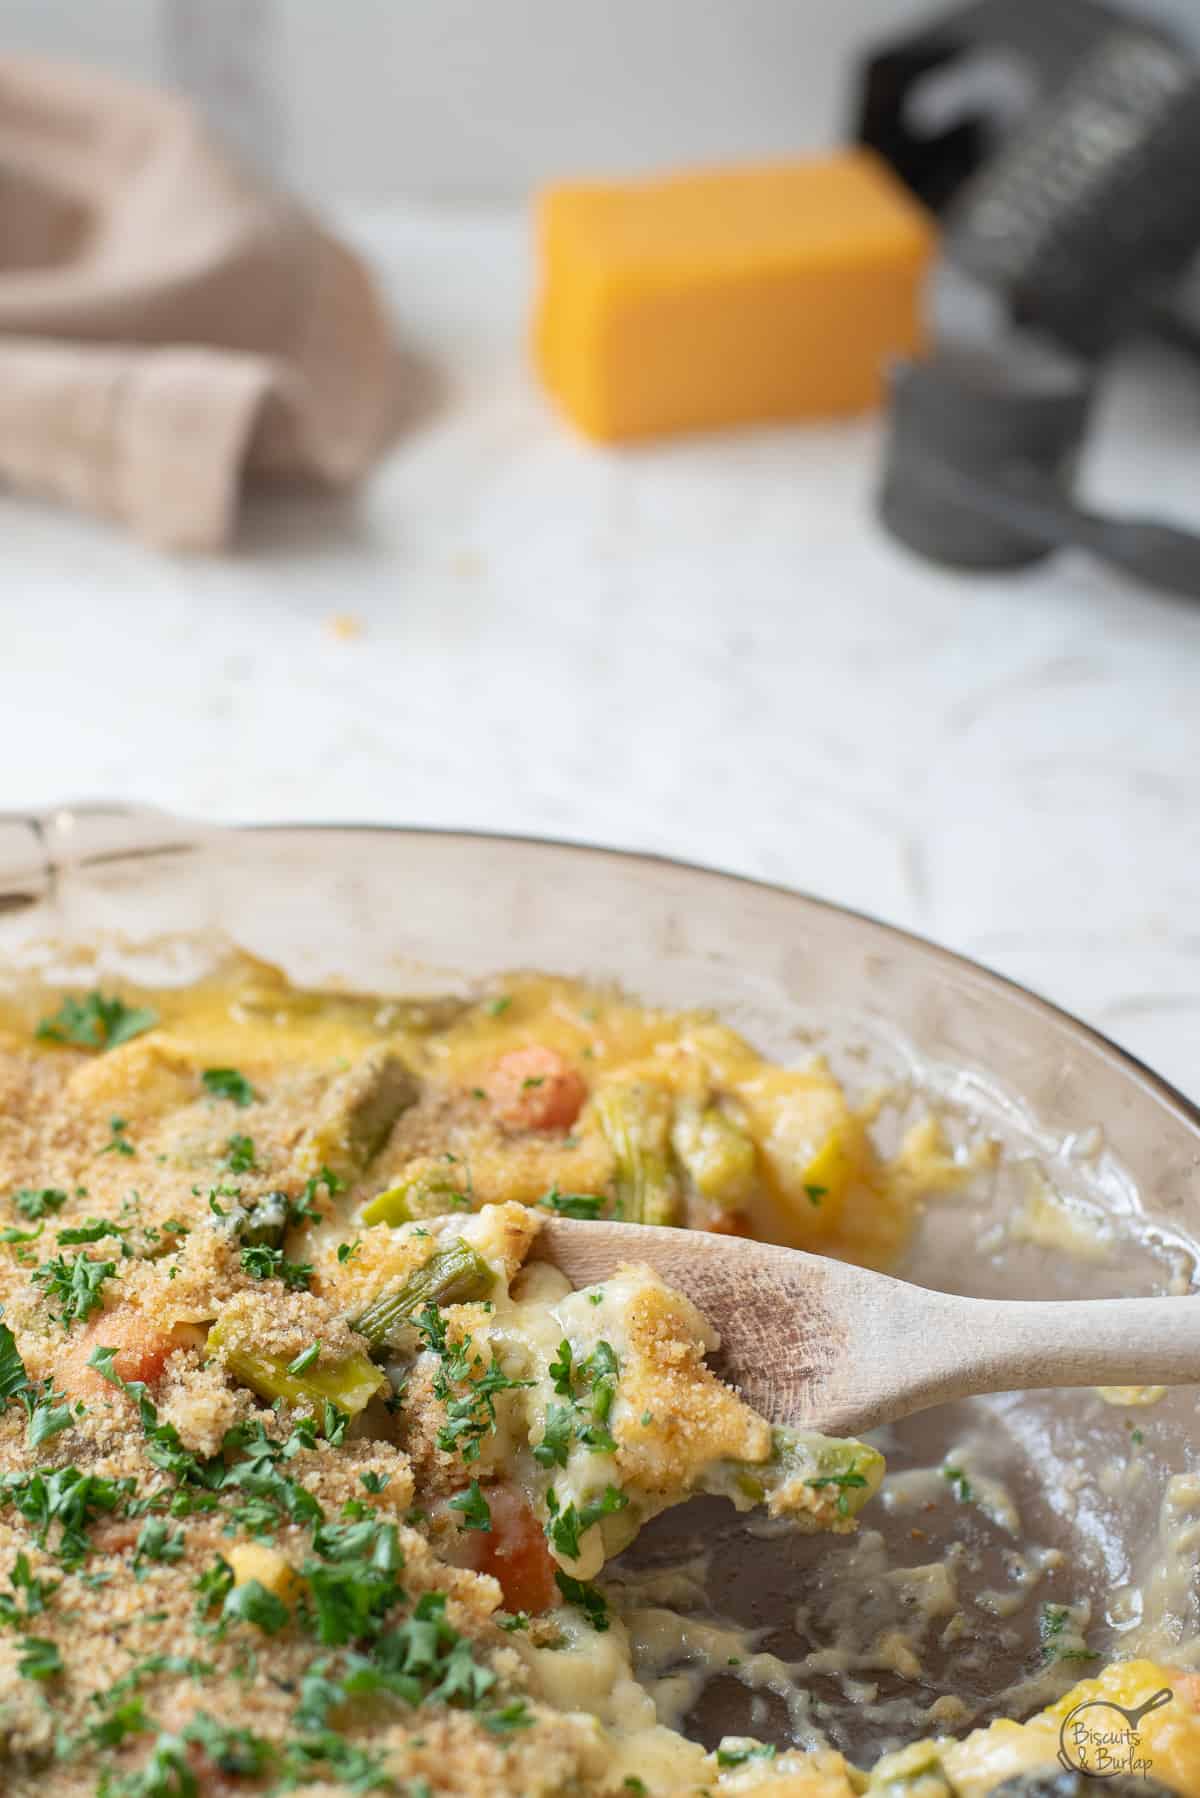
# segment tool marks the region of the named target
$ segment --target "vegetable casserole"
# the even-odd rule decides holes
[[[692,1303],[637,1265],[580,1292],[537,1253],[543,1216],[608,1217],[743,1233],[879,1264],[896,1256],[923,1196],[955,1189],[964,1165],[927,1116],[886,1153],[826,1066],[777,1067],[709,1014],[668,1014],[560,979],[517,977],[475,999],[395,1001],[293,988],[268,966],[244,959],[190,990],[28,993],[0,1018],[0,1770],[13,1798],[252,1798],[261,1793],[657,1794],[757,1791],[778,1798],[840,1798],[865,1791],[931,1798],[1076,1791],[1058,1757],[1061,1719],[1085,1701],[1135,1708],[1164,1688],[1174,1700],[1146,1717],[1143,1793],[1200,1791],[1200,1700],[1190,1675],[1137,1659],[1110,1666],[1023,1724],[999,1721],[960,1740],[932,1736],[862,1771],[829,1746],[778,1749],[748,1733],[705,1747],[681,1734],[642,1676],[646,1634],[611,1563],[657,1515],[702,1493],[731,1501],[770,1529],[849,1535],[885,1479],[877,1448],[768,1427],[709,1368],[715,1335]],[[1073,1644],[1078,1621],[1064,1610],[1056,1635]]]

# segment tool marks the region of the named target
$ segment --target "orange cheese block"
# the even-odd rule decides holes
[[[758,422],[848,415],[879,403],[886,360],[921,347],[920,288],[935,243],[931,217],[873,153],[855,150],[820,158],[697,172],[644,181],[561,184],[544,191],[537,204],[541,286],[535,325],[535,355],[544,383],[569,418],[588,436],[609,442]]]

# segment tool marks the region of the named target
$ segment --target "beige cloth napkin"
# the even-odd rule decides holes
[[[340,486],[361,475],[395,433],[400,362],[383,308],[364,265],[295,203],[248,177],[210,139],[190,108],[175,98],[48,62],[0,57],[0,483],[60,498],[115,518],[162,546],[212,549],[229,540],[244,483],[254,475],[306,478]]]

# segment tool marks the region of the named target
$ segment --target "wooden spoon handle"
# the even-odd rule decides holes
[[[1200,1299],[1191,1297],[1031,1302],[977,1300],[936,1292],[862,1270],[830,1263],[810,1280],[799,1302],[807,1311],[808,1325],[796,1321],[796,1307],[780,1292],[755,1326],[727,1312],[723,1320],[724,1372],[754,1406],[772,1418],[840,1434],[854,1434],[933,1406],[985,1393],[1063,1387],[1200,1384]],[[781,1356],[770,1354],[770,1337],[790,1345]]]
[[[889,1282],[888,1304],[872,1307],[862,1322],[863,1337],[832,1378],[824,1378],[818,1401],[822,1428],[850,1433],[939,1404],[983,1393],[1097,1385],[1132,1386],[1200,1383],[1200,1304],[1195,1297],[1112,1299],[1064,1302],[1001,1302],[961,1298]]]

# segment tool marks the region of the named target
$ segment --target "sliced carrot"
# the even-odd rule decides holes
[[[486,1083],[490,1112],[500,1127],[510,1132],[568,1130],[575,1121],[587,1095],[586,1085],[581,1075],[556,1050],[536,1045],[508,1052],[497,1062]]]
[[[491,1515],[491,1531],[463,1533],[462,1545],[474,1570],[494,1576],[500,1584],[506,1609],[537,1614],[559,1602],[554,1563],[542,1528],[523,1493],[514,1486],[501,1483],[485,1488]]]
[[[177,1349],[196,1339],[196,1331],[190,1326],[178,1326],[169,1330],[149,1320],[138,1307],[125,1303],[93,1319],[82,1330],[74,1332],[56,1366],[55,1380],[70,1396],[83,1399],[94,1398],[112,1390],[111,1386],[88,1362],[96,1347],[114,1348],[113,1370],[126,1382],[140,1381],[149,1386],[161,1378],[168,1357]]]

